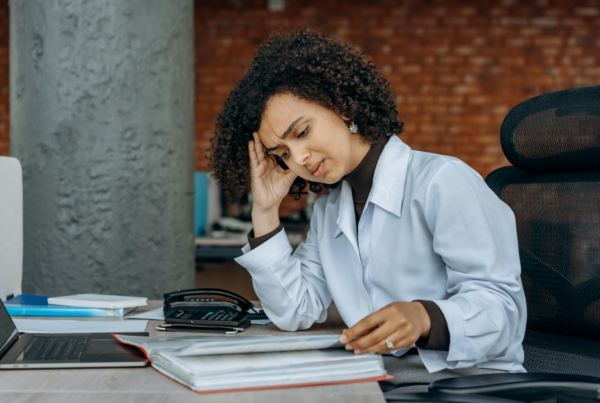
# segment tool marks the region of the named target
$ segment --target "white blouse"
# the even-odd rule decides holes
[[[478,174],[463,162],[455,158],[412,150],[396,136],[391,136],[377,163],[372,188],[357,228],[351,187],[345,180],[337,188],[329,190],[316,201],[306,241],[293,252],[284,230],[253,250],[247,244],[242,250],[244,254],[235,260],[251,273],[255,290],[269,318],[281,329],[292,331],[309,328],[314,322],[323,322],[333,301],[347,326],[351,327],[364,317],[395,301],[431,300],[439,306],[447,322],[450,336],[449,351],[418,350],[428,372],[473,366],[524,373],[522,344],[526,323],[526,304],[521,279],[515,218],[510,208],[493,193]],[[394,353],[401,356],[408,350],[403,348]]]

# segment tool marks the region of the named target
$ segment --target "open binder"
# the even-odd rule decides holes
[[[201,394],[234,392],[351,383],[381,381],[391,379],[386,373],[381,356],[373,354],[357,355],[344,349],[336,335],[316,336],[258,337],[210,337],[154,338],[114,335],[116,339],[124,343],[141,349],[155,369],[164,375]]]

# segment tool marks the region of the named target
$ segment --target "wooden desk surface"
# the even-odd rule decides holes
[[[63,403],[67,402],[116,403],[126,402],[132,403],[243,402],[251,403],[260,402],[312,403],[321,402],[379,402],[386,402],[377,382],[366,383],[272,390],[252,392],[199,395],[166,377],[150,367],[140,368],[75,369],[45,370],[0,370],[0,401],[15,403]],[[330,307],[328,320],[324,323],[315,325],[308,331],[303,331],[302,334],[339,334],[344,325],[335,307]],[[280,336],[292,336],[298,333],[280,331],[273,324],[264,326],[252,326],[240,335],[230,336],[235,337],[270,334]],[[160,321],[149,321],[146,330],[153,337],[191,336],[191,333],[174,333],[158,331],[155,328]],[[161,301],[150,301],[148,306],[136,309],[135,314],[161,307]]]

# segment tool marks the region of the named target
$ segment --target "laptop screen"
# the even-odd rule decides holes
[[[12,320],[2,301],[0,299],[0,357],[2,357],[4,351],[14,337],[18,333],[17,329]]]

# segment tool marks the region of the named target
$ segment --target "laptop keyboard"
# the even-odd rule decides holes
[[[29,342],[24,351],[24,361],[79,361],[81,358],[90,339],[91,334],[78,334],[76,335],[61,336],[45,335],[37,335]]]

